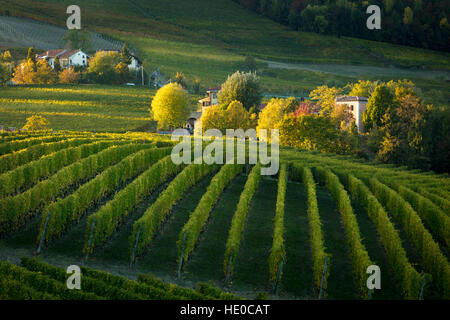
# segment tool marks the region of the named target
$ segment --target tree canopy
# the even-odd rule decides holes
[[[151,104],[151,110],[153,117],[158,123],[158,128],[175,128],[183,125],[186,121],[190,114],[191,110],[189,94],[178,83],[169,83],[158,90]]]

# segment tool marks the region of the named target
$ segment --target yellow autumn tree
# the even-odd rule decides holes
[[[169,83],[158,90],[151,104],[151,110],[153,117],[158,123],[158,128],[173,128],[182,126],[189,116],[191,111],[190,100],[189,95],[183,87],[176,83]]]
[[[66,69],[65,69],[58,75],[59,79],[59,83],[66,84],[74,84],[78,83],[81,77],[81,73],[74,70],[75,69],[71,67]]]
[[[246,110],[241,102],[235,100],[231,102],[225,111],[225,121],[227,128],[225,129],[242,129],[247,130],[250,126],[250,116],[248,111]]]
[[[17,66],[14,71],[12,81],[13,81],[19,84],[31,84],[35,83],[36,74],[35,67],[34,63],[30,60],[27,61],[22,63]]]
[[[268,137],[270,136],[270,130],[279,128],[279,123],[283,118],[287,110],[289,110],[288,106],[292,100],[289,99],[273,98],[261,112],[259,116],[257,128],[258,136],[261,129],[266,129]]]
[[[51,67],[46,60],[42,59],[44,60],[40,60],[36,63],[37,69],[36,74],[34,79],[34,83],[41,84],[53,84],[57,82],[58,81],[58,77],[56,73]]]
[[[41,116],[35,115],[34,116],[28,117],[25,125],[23,128],[24,130],[31,131],[48,129],[49,121],[45,118]]]
[[[324,86],[320,86],[310,92],[310,98],[317,101],[321,108],[320,114],[326,116],[330,115],[334,108],[336,96],[343,94],[343,89],[334,87],[329,87],[325,85]]]
[[[227,126],[226,123],[225,110],[217,105],[205,108],[200,119],[202,126],[202,133],[209,129],[218,129],[224,134]]]

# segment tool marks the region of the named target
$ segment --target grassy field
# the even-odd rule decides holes
[[[284,247],[286,256],[277,294],[273,293],[273,282],[269,280],[269,267],[268,262],[274,231],[274,216],[277,203],[277,177],[262,177],[252,198],[245,222],[235,268],[230,283],[224,275],[224,253],[237,203],[245,190],[244,185],[249,177],[244,170],[227,185],[213,207],[191,256],[183,264],[181,279],[177,278],[179,250],[176,243],[181,231],[208,188],[216,172],[206,174],[174,203],[152,239],[130,269],[130,237],[134,225],[159,198],[169,189],[176,192],[171,185],[171,179],[160,183],[153,191],[128,198],[132,208],[117,227],[109,231],[110,235],[104,243],[98,245],[86,261],[83,247],[87,240],[85,232],[91,228],[88,218],[114,202],[114,198],[157,164],[141,167],[136,161],[135,166],[123,167],[123,182],[110,182],[112,187],[87,204],[79,218],[66,225],[63,232],[43,246],[40,255],[45,261],[63,267],[73,264],[83,264],[134,279],[138,273],[151,273],[166,281],[189,287],[200,281],[211,281],[214,285],[248,298],[254,298],[258,292],[267,292],[272,299],[317,299],[318,291],[313,279],[313,248],[311,244],[312,231],[310,227],[309,202],[304,183],[293,177],[287,183],[284,212]],[[340,175],[339,181],[345,186],[344,193],[351,195],[348,205],[352,208],[362,243],[372,261],[382,269],[382,289],[374,291],[372,299],[404,299],[404,294],[400,286],[401,269],[392,265],[392,252],[387,251],[385,240],[397,231],[398,238],[408,260],[418,272],[433,274],[433,279],[426,289],[425,299],[440,299],[445,297],[446,278],[436,277],[438,269],[448,273],[448,247],[442,233],[433,227],[433,221],[426,217],[431,214],[444,225],[449,223],[443,210],[450,199],[450,183],[448,177],[435,174],[409,171],[401,168],[389,168],[347,157],[313,153],[286,148],[281,149],[281,162],[290,161],[290,171],[294,172],[298,166],[313,168],[315,182],[322,181],[318,169],[330,169]],[[346,227],[344,223],[341,208],[329,187],[320,183],[315,189],[325,249],[331,258],[326,291],[326,299],[364,299],[359,290]],[[40,193],[42,203],[17,222],[21,225],[16,231],[0,230],[0,259],[16,262],[23,256],[32,256],[35,252],[46,209],[75,195],[82,203],[95,191],[85,187],[122,163],[118,162],[89,176],[79,171],[82,177],[60,190],[58,185],[51,195]],[[413,231],[397,212],[398,205],[393,207],[377,194],[377,198],[390,216],[386,223],[395,226],[390,235],[380,232],[380,227],[364,203],[346,183],[342,171],[356,176],[375,193],[368,178],[376,177],[384,187],[391,187],[399,191],[397,201],[403,201],[401,208],[410,208],[410,216],[420,216],[423,220],[415,220]],[[109,138],[112,142],[123,145],[124,141],[154,153],[159,148],[149,144],[153,141],[163,142],[160,137],[147,134],[133,135],[91,134],[86,136],[94,141]],[[27,194],[28,190],[39,190],[36,186],[46,183],[47,176],[41,176],[40,181],[30,182],[26,187],[0,199],[0,222],[11,218],[6,203]],[[433,235],[427,240],[434,248],[428,253],[437,258],[435,267],[430,267],[427,256],[418,249],[417,239],[422,239],[421,231]],[[430,198],[419,195],[424,191],[431,191],[438,184],[443,192]],[[58,160],[57,152],[35,160],[34,165],[44,164],[47,158]],[[413,198],[400,193],[399,184],[417,192]],[[49,179],[67,173],[71,165],[55,171]],[[54,216],[62,222],[66,213],[55,207]],[[142,155],[140,150],[121,160]],[[419,199],[428,207],[418,206],[414,199]],[[97,157],[109,150],[94,153],[89,157]],[[11,176],[6,172],[0,176],[3,181]],[[14,144],[14,140],[1,137],[8,144]],[[10,171],[24,170],[21,166],[13,167]],[[36,140],[30,139],[30,153]],[[26,141],[26,136],[20,136],[18,141]],[[87,162],[82,159],[73,165]],[[0,157],[10,157],[9,152]],[[81,210],[74,207],[66,210]]]
[[[38,113],[50,121],[50,127],[55,130],[72,129],[83,131],[99,131],[122,132],[136,130],[154,130],[154,123],[150,117],[149,109],[155,90],[143,87],[112,86],[98,85],[79,85],[75,86],[63,85],[53,86],[21,86],[0,88],[0,124],[6,127],[22,128],[25,123],[25,118]],[[192,95],[192,105],[195,106],[199,96]]]
[[[316,86],[324,84],[345,84],[359,79],[384,80],[399,79],[407,77],[416,82],[428,103],[448,105],[449,95],[448,73],[442,77],[428,75],[430,69],[450,71],[450,55],[446,53],[345,37],[340,38],[312,33],[296,32],[247,10],[230,0],[207,1],[203,0],[188,1],[176,0],[166,3],[152,0],[118,1],[91,1],[83,0],[78,3],[82,11],[82,26],[127,42],[138,51],[147,71],[158,68],[169,77],[173,77],[177,71],[183,71],[190,85],[196,77],[200,79],[204,88],[221,84],[229,74],[241,68],[246,54],[264,60],[307,65],[328,64],[342,64],[344,72],[336,68],[330,70],[290,70],[270,68],[263,64],[258,70],[266,93],[285,94],[305,95]],[[32,1],[28,0],[12,1],[0,0],[0,4],[14,15],[28,17],[64,26],[66,17],[65,10],[70,1]],[[345,65],[379,67],[376,73],[369,69],[350,75]],[[391,66],[422,70],[417,72],[409,70],[392,69]]]

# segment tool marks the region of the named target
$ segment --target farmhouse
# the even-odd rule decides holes
[[[218,104],[218,100],[217,95],[221,88],[220,87],[216,87],[216,88],[209,89],[207,90],[207,94],[208,96],[202,99],[198,100],[198,101],[202,107],[207,107]]]
[[[342,97],[337,97],[335,101],[337,105],[347,105],[348,109],[352,114],[359,132],[363,132],[364,130],[362,120],[362,116],[367,107],[368,98],[364,97],[354,96],[340,96]]]
[[[74,50],[68,49],[56,49],[54,50],[50,50],[40,55],[36,55],[36,60],[40,60],[45,59],[53,69],[55,66],[55,60],[57,56],[60,61],[61,68],[65,68],[75,66],[87,67],[88,63],[89,56],[85,53],[79,49]]]

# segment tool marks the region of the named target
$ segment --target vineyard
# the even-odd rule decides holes
[[[1,133],[0,141],[0,299],[233,299],[262,297],[290,299],[450,299],[450,266],[449,262],[450,228],[450,180],[448,176],[373,163],[351,157],[309,152],[288,148],[280,148],[280,169],[277,176],[261,176],[262,164],[248,165],[229,163],[222,165],[201,163],[175,164],[170,157],[174,143],[166,137],[148,133],[99,133],[64,131],[63,132]],[[83,290],[68,290],[65,285],[67,266],[76,264],[82,268]],[[381,289],[367,289],[368,266],[377,265],[381,271]]]

